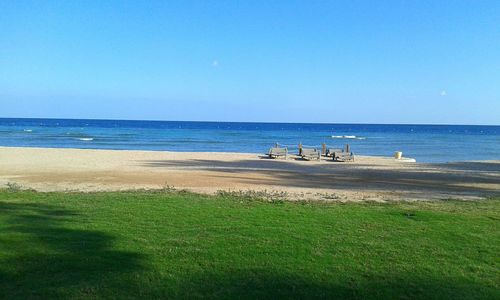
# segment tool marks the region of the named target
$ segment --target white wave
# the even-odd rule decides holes
[[[331,138],[336,139],[357,139],[362,140],[367,138],[365,137],[360,137],[353,135],[332,135]]]
[[[31,132],[34,130],[29,129],[25,129],[22,131],[27,132]]]
[[[93,138],[78,138],[78,140],[83,141],[92,141],[95,139]]]

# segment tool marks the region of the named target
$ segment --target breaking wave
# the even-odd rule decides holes
[[[360,137],[353,135],[332,135],[331,138],[336,139],[356,139],[363,140],[367,138],[365,137]]]

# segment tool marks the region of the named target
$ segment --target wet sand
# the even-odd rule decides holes
[[[292,156],[288,160],[268,159],[260,154],[228,153],[95,150],[0,147],[0,187],[12,183],[40,191],[109,191],[143,189],[160,189],[168,186],[203,193],[215,193],[220,190],[229,191],[265,191],[269,193],[286,193],[288,199],[315,199],[349,201],[369,200],[382,201],[398,200],[466,199],[477,199],[500,194],[500,160],[490,161],[478,161],[429,164],[400,161],[386,157],[356,156],[355,162],[341,163],[326,159],[319,161],[304,161]]]

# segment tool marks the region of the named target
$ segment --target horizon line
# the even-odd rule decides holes
[[[173,120],[143,119],[118,119],[110,118],[112,119],[92,118],[68,118],[46,117],[4,117],[0,116],[0,119],[20,119],[51,120],[72,120],[105,121],[121,121],[144,122],[142,121],[151,122],[182,122],[205,123],[229,123],[272,124],[300,124],[323,125],[403,125],[426,126],[491,126],[500,127],[500,124],[497,125],[493,124],[455,124],[437,123],[433,124],[427,123],[342,123],[314,122],[289,122],[267,121],[219,121],[197,120]]]

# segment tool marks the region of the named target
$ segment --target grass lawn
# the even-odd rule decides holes
[[[45,193],[0,191],[0,298],[8,299],[43,298],[214,298],[219,299],[252,298],[430,299],[500,299],[499,285],[500,237],[500,199],[474,202],[453,201],[379,204],[373,203],[298,203],[257,201],[228,195],[213,197],[186,193],[134,192],[120,193]]]

